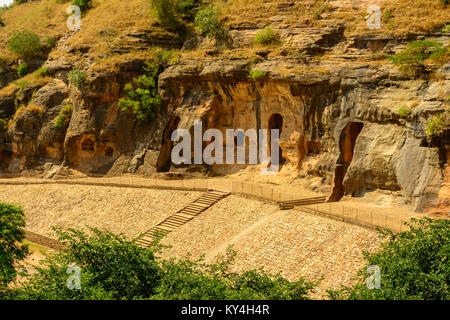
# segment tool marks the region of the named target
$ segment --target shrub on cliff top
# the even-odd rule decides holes
[[[78,68],[79,67],[74,67],[68,74],[68,79],[71,84],[78,88],[81,88],[82,86],[86,81],[86,73]]]
[[[86,11],[90,6],[91,0],[73,0],[72,3],[72,4],[77,6],[80,7],[81,11]]]
[[[394,55],[389,58],[392,63],[400,67],[402,71],[416,75],[422,74],[426,72],[426,63],[428,59],[436,63],[444,61],[447,54],[447,49],[441,42],[426,40],[418,40],[408,44],[407,49]]]
[[[258,70],[254,69],[256,70],[251,70],[249,74],[249,78],[250,78],[254,80],[256,80],[262,78],[266,76],[266,73],[264,71]]]
[[[256,34],[253,42],[256,44],[260,44],[265,45],[271,44],[277,41],[277,34],[272,28],[268,27],[269,28],[265,28],[263,31],[259,32]]]
[[[222,41],[226,38],[228,31],[220,19],[221,15],[221,12],[219,8],[211,7],[206,7],[198,12],[195,17],[195,21],[197,25],[197,28],[200,34],[209,38],[214,39],[217,41]]]
[[[38,35],[30,31],[26,30],[20,31],[15,31],[11,37],[8,41],[8,49],[15,54],[19,56],[25,57],[29,57],[34,56],[38,54],[41,48],[41,43],[40,39]]]

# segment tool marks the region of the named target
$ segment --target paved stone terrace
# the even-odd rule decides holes
[[[239,271],[263,267],[269,272],[274,273],[281,271],[283,276],[296,281],[301,275],[310,280],[321,280],[313,298],[326,298],[325,290],[350,284],[351,280],[364,265],[362,250],[375,250],[382,240],[375,231],[307,212],[300,207],[292,210],[281,211],[274,202],[245,198],[241,196],[231,195],[167,236],[162,243],[171,246],[162,255],[166,257],[186,257],[188,253],[194,258],[205,255],[207,261],[213,261],[219,254],[223,254],[230,245],[238,252],[232,269]],[[59,225],[78,228],[86,225],[109,229],[114,232],[121,232],[132,238],[147,230],[201,195],[201,192],[86,185],[43,184],[31,185],[0,185],[0,201],[11,202],[21,204],[27,214],[28,229],[43,234],[48,234],[52,225]]]
[[[301,275],[312,281],[322,280],[313,295],[314,298],[326,298],[326,289],[337,288],[344,284],[348,285],[356,274],[365,264],[362,254],[362,250],[374,251],[380,246],[381,237],[374,231],[357,226],[303,212],[299,209],[281,211],[275,205],[247,199],[237,196],[229,196],[165,238],[162,243],[173,247],[164,252],[164,257],[185,257],[189,255],[193,258],[197,258],[204,254],[207,262],[213,261],[220,254],[224,254],[229,245],[238,253],[232,270],[241,271],[262,267],[271,274],[280,272],[290,280],[298,280]]]
[[[51,184],[45,185],[0,185],[0,201],[21,205],[26,215],[27,229],[42,235],[50,235],[52,226],[60,226],[68,228],[82,228],[88,226],[111,230],[117,233],[123,233],[130,238],[136,237],[191,202],[198,198],[203,193],[197,192],[107,187],[102,186],[62,185]]]

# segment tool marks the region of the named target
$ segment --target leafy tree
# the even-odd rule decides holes
[[[38,54],[42,46],[40,39],[38,35],[30,31],[26,30],[20,31],[15,31],[11,37],[8,41],[8,49],[12,52],[19,56],[28,57],[34,56]]]
[[[399,300],[419,299],[430,300],[450,300],[450,263],[449,259],[450,245],[450,220],[444,219],[436,219],[424,218],[420,219],[412,219],[409,224],[410,230],[395,235],[388,231],[383,233],[391,238],[384,243],[381,250],[372,254],[364,253],[369,265],[377,265],[381,271],[381,289],[369,289],[365,282],[368,275],[365,268],[360,271],[360,283],[350,288],[343,288],[337,291],[329,291],[330,296],[334,299],[342,299],[363,300],[376,299]]]
[[[213,264],[207,265],[201,261],[179,260],[164,260],[155,256],[155,252],[161,251],[161,246],[156,244],[149,248],[143,248],[131,241],[127,241],[123,235],[115,235],[109,232],[92,229],[90,234],[70,229],[66,231],[58,230],[59,238],[67,248],[56,254],[47,256],[45,260],[21,287],[8,290],[3,299],[50,299],[67,300],[90,299],[255,299],[304,299],[314,284],[301,280],[291,283],[279,275],[271,276],[260,270],[252,270],[241,275],[229,271],[234,255],[231,251]],[[80,290],[67,288],[67,268],[72,265],[80,266],[81,274]]]
[[[388,58],[394,64],[400,66],[401,70],[405,72],[410,73],[417,75],[422,74],[426,72],[426,62],[428,59],[436,63],[444,59],[447,54],[447,48],[443,46],[441,42],[436,41],[424,40],[418,40],[408,44],[407,49]]]
[[[228,31],[220,20],[221,12],[219,8],[210,7],[206,7],[198,12],[195,17],[195,22],[199,31],[201,35],[220,41],[225,39],[227,35]]]
[[[145,74],[133,79],[132,81],[125,86],[126,97],[119,100],[119,105],[122,111],[132,110],[139,124],[144,122],[153,120],[155,116],[155,108],[161,104],[161,99],[158,93],[158,76],[171,61],[173,57],[173,51],[169,51],[158,48],[154,50],[154,52],[152,61],[146,63],[144,67]]]
[[[17,273],[15,266],[16,263],[24,259],[28,253],[28,249],[27,246],[21,244],[25,237],[23,229],[25,226],[24,212],[20,208],[13,205],[2,203],[0,201],[0,289],[4,289],[10,282],[15,280]]]

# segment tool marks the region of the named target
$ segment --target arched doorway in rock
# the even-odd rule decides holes
[[[282,130],[283,126],[283,118],[280,113],[276,113],[271,115],[268,122],[268,155],[271,155],[271,130],[274,129],[278,129],[279,131],[279,136],[281,137]],[[279,165],[281,166],[286,162],[285,158],[283,158],[282,154],[282,150],[280,146],[279,147]]]
[[[156,168],[157,166],[157,172],[167,172],[170,170],[171,162],[171,154],[173,146],[173,142],[171,139],[172,133],[177,129],[180,119],[178,116],[173,116],[170,120],[164,129],[162,139],[160,151],[157,161]]]
[[[339,201],[343,197],[345,193],[345,188],[343,182],[345,176],[353,158],[354,150],[357,138],[359,135],[364,125],[360,122],[351,122],[345,126],[341,133],[339,144],[340,154],[336,164],[334,179],[334,185],[332,193],[328,201],[331,202]]]

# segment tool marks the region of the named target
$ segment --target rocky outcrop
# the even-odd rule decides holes
[[[385,54],[399,51],[408,40],[387,35],[353,36],[345,37],[343,25],[314,28],[302,25],[288,26],[278,25],[274,16],[274,25],[278,27],[280,39],[289,45],[261,50],[244,55],[222,54],[218,51],[206,50],[204,58],[184,57],[159,76],[159,90],[163,103],[156,111],[156,118],[151,124],[137,125],[134,114],[120,110],[117,102],[123,94],[124,85],[133,77],[141,73],[144,60],[134,59],[121,63],[115,72],[104,70],[91,71],[89,67],[95,59],[84,53],[81,67],[88,71],[88,83],[80,89],[68,85],[67,74],[76,62],[62,55],[48,60],[46,66],[54,79],[36,92],[30,104],[42,107],[42,113],[27,109],[16,118],[0,148],[2,168],[12,174],[32,167],[42,176],[54,176],[46,162],[67,166],[88,174],[118,175],[128,172],[149,176],[170,170],[176,174],[226,174],[219,166],[174,166],[169,156],[174,145],[170,138],[174,129],[183,128],[193,132],[194,121],[202,121],[204,131],[210,128],[219,129],[225,138],[227,129],[280,129],[281,173],[291,173],[295,176],[313,175],[321,177],[323,182],[334,187],[329,199],[336,202],[344,195],[360,196],[371,190],[381,189],[401,193],[414,210],[420,211],[428,207],[448,205],[448,165],[448,142],[437,145],[427,141],[425,131],[426,122],[434,116],[447,110],[450,91],[449,64],[436,72],[436,80],[411,79],[382,59]],[[241,50],[249,46],[261,26],[248,23],[231,27],[229,48]],[[61,108],[68,103],[74,105],[70,123],[62,128],[56,128],[54,122]],[[15,93],[10,96],[0,98],[0,114],[12,115],[16,97]],[[198,37],[186,40],[184,49],[196,49],[208,42]],[[144,47],[148,45],[145,34],[128,34],[128,40]],[[76,54],[65,43],[69,34],[58,42],[58,48],[68,54]],[[403,119],[397,112],[402,105],[414,106],[410,114]],[[264,76],[253,80],[249,78],[249,70],[260,70]],[[313,56],[327,54],[326,58],[318,59]],[[163,40],[169,47],[176,44]],[[234,167],[239,171],[246,165]]]

